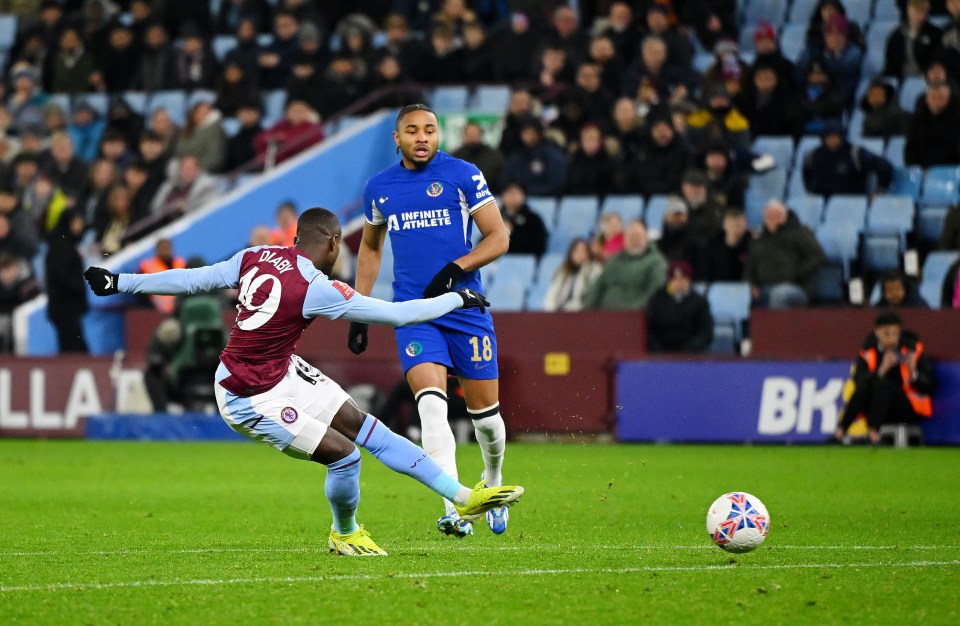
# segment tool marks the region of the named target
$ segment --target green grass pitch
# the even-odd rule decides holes
[[[360,519],[390,556],[377,559],[335,558],[325,550],[330,514],[323,493],[324,468],[251,444],[201,444],[13,441],[0,441],[0,624],[564,624],[960,624],[960,459],[956,450],[792,447],[511,444],[507,451],[506,477],[527,487],[526,496],[513,510],[509,533],[496,537],[482,524],[474,537],[459,540],[439,536],[434,525],[441,511],[438,498],[408,478],[391,473],[364,452]],[[765,544],[750,554],[732,556],[711,545],[704,528],[705,510],[715,497],[729,490],[746,490],[760,497],[770,510],[773,526]],[[478,448],[469,445],[458,452],[464,482],[474,483],[481,467]]]

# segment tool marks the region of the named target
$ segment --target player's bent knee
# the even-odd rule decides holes
[[[331,421],[331,429],[341,434],[352,442],[356,440],[366,418],[366,415],[351,399],[343,403]]]

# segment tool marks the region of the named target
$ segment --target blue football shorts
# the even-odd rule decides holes
[[[423,363],[438,363],[444,365],[455,375],[466,379],[483,380],[498,379],[498,357],[496,337],[491,316],[475,310],[456,310],[430,322],[395,328],[399,356],[404,374],[413,366]]]

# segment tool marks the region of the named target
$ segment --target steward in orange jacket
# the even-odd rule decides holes
[[[150,274],[171,269],[181,269],[186,268],[186,262],[182,257],[174,257],[172,241],[164,238],[157,241],[155,249],[155,256],[141,262],[139,270],[144,274]],[[168,315],[173,314],[177,297],[169,295],[150,295],[150,301],[156,309]]]

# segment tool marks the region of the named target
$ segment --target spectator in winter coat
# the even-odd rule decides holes
[[[872,194],[877,188],[885,190],[891,183],[894,171],[889,161],[859,146],[847,142],[842,124],[839,120],[828,123],[823,132],[823,144],[804,155],[803,170],[804,183],[808,192],[828,196],[835,194]],[[875,183],[870,177],[875,177]]]
[[[748,72],[748,83],[759,67],[772,67],[778,78],[778,83],[785,85],[790,92],[796,87],[794,63],[784,57],[779,47],[776,30],[767,20],[760,20],[754,32],[754,46],[757,54],[753,65]]]
[[[748,229],[746,217],[741,208],[728,208],[723,215],[722,229],[706,242],[705,253],[707,274],[706,278],[707,282],[722,281],[741,281],[744,277],[744,269],[752,238]]]
[[[815,60],[809,66],[806,72],[806,80],[802,82],[799,95],[800,105],[803,116],[803,131],[807,134],[816,134],[820,133],[826,120],[839,119],[844,116],[845,108],[845,96],[843,90],[834,83],[829,71],[822,62]]]
[[[496,194],[500,193],[499,181],[501,180],[504,164],[504,157],[500,151],[483,143],[483,129],[475,122],[468,122],[464,127],[462,137],[462,145],[451,155],[476,165],[483,175],[492,193]]]
[[[692,288],[693,275],[689,264],[683,261],[672,261],[667,269],[667,283],[653,294],[646,308],[647,346],[650,352],[659,353],[703,353],[709,347],[713,337],[713,319],[707,299]]]
[[[76,248],[85,229],[83,217],[76,211],[66,210],[61,215],[50,236],[45,261],[46,290],[48,297],[47,316],[56,329],[59,353],[88,353],[81,323],[82,318],[88,309],[86,294],[87,289],[82,275],[85,263]]]
[[[542,255],[546,249],[548,238],[548,232],[540,216],[531,210],[526,201],[526,193],[521,183],[514,182],[506,185],[501,195],[503,220],[510,235],[508,253]]]
[[[918,102],[910,124],[905,147],[905,162],[909,165],[918,165],[924,168],[934,165],[960,163],[960,98],[949,84],[945,82],[928,83],[925,95]]]
[[[193,97],[186,124],[176,146],[175,156],[179,157],[185,154],[194,154],[199,160],[200,166],[207,172],[216,173],[221,171],[225,160],[227,138],[221,124],[222,114],[213,107],[214,97],[213,92],[196,92]]]
[[[95,90],[95,75],[99,72],[95,59],[91,53],[85,49],[83,42],[77,29],[69,26],[60,34],[60,45],[52,66],[52,74],[50,78],[50,88],[53,92],[74,94]]]
[[[641,310],[645,308],[652,295],[665,281],[667,262],[655,245],[649,241],[645,223],[640,218],[630,222],[626,229],[624,239],[625,246],[623,251],[607,261],[602,272],[588,290],[584,298],[584,309],[593,310]]]
[[[834,14],[823,25],[823,47],[808,47],[797,64],[798,68],[808,68],[812,62],[818,61],[822,63],[844,95],[844,103],[852,105],[860,77],[860,70],[863,58],[863,47],[849,38],[850,22],[842,14]]]
[[[802,123],[802,112],[799,107],[795,93],[791,86],[791,81],[784,79],[773,66],[759,63],[754,66],[751,80],[736,100],[737,107],[749,121],[750,131],[753,137],[761,135],[800,135]]]
[[[589,123],[580,129],[579,138],[579,143],[570,160],[570,166],[567,179],[566,193],[573,195],[596,195],[609,193],[613,189],[614,181],[615,163],[606,151],[602,132],[596,124]]]
[[[105,128],[106,124],[97,111],[85,100],[81,100],[74,105],[70,123],[68,127],[68,131],[73,141],[77,156],[90,163],[96,158],[101,136]]]
[[[678,137],[668,112],[658,110],[648,115],[647,124],[649,131],[636,158],[627,165],[628,174],[624,191],[631,193],[641,193],[645,195],[677,193],[679,189],[684,169],[691,157],[683,141]]]
[[[228,139],[225,171],[230,172],[255,159],[256,155],[255,141],[257,136],[264,130],[261,124],[262,110],[260,103],[255,99],[251,99],[240,104],[237,111],[237,118],[240,123],[240,127],[236,134]]]
[[[284,118],[268,129],[260,133],[255,140],[255,147],[257,154],[257,159],[263,162],[271,158],[268,153],[272,146],[275,151],[273,157],[274,163],[279,163],[322,141],[324,136],[319,114],[304,101],[300,100],[291,100],[286,103]]]
[[[906,135],[908,131],[910,122],[910,114],[901,109],[894,86],[881,79],[874,79],[869,85],[867,91],[859,105],[864,114],[862,133],[863,137],[879,137],[886,139],[895,135]]]
[[[884,74],[902,80],[908,77],[922,75],[931,62],[936,58],[941,46],[942,31],[929,21],[930,7],[930,0],[908,0],[905,18],[900,27],[892,32],[886,42]]]
[[[169,41],[169,36],[162,24],[154,23],[147,27],[144,37],[144,42],[138,63],[136,78],[134,84],[136,89],[149,92],[172,89],[178,86],[177,75],[177,68],[174,49]]]
[[[565,189],[568,167],[567,160],[559,146],[543,137],[542,124],[536,118],[529,118],[521,125],[521,136],[522,148],[509,155],[504,170],[504,183],[521,182],[530,194],[538,196],[555,196],[561,194]]]

